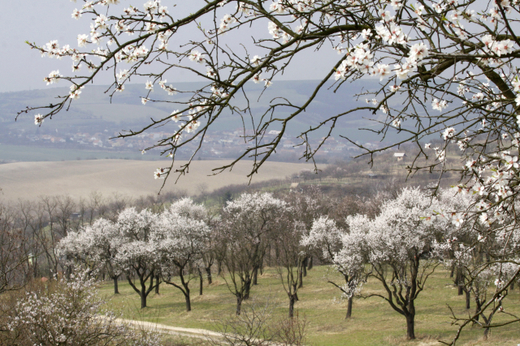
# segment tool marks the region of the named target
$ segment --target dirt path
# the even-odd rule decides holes
[[[151,322],[141,321],[122,319],[117,319],[117,323],[118,322],[138,328],[148,330],[157,331],[163,334],[167,334],[179,336],[209,340],[222,339],[223,337],[221,333],[203,329],[191,328],[174,327],[162,324],[155,323]]]
[[[243,337],[233,334],[225,334],[204,329],[175,327],[151,322],[122,319],[116,319],[117,322],[141,329],[155,331],[164,334],[207,340],[214,342],[211,344],[222,344],[224,345],[233,344],[235,340],[248,340],[249,343],[260,341],[259,339]],[[275,342],[263,341],[260,344],[267,346],[281,346],[283,345]]]

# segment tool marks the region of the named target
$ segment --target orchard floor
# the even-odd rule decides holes
[[[449,305],[459,317],[468,316],[464,296],[459,296],[446,270],[439,268],[429,279],[424,290],[416,301],[416,340],[406,340],[406,320],[391,308],[388,303],[377,297],[355,299],[352,318],[345,321],[346,301],[340,299],[339,290],[326,281],[333,280],[340,284],[342,279],[325,265],[311,269],[304,281],[304,287],[299,290],[299,301],[295,304],[298,318],[307,322],[307,344],[319,346],[352,345],[403,345],[418,346],[441,345],[440,340],[447,342],[454,338],[457,327],[453,325]],[[120,294],[114,296],[112,284],[107,283],[102,286],[101,293],[109,299],[109,306],[122,313],[122,317],[127,319],[152,322],[176,327],[205,329],[219,331],[223,323],[232,319],[235,311],[236,299],[228,289],[224,278],[215,276],[210,286],[205,281],[203,295],[198,292],[199,283],[196,278],[191,282],[192,312],[186,312],[184,298],[178,289],[164,284],[160,285],[160,294],[150,293],[147,307],[140,310],[140,301],[138,296],[127,283],[120,282]],[[276,270],[268,269],[259,277],[259,285],[253,287],[250,300],[244,304],[246,309],[250,306],[266,308],[271,312],[270,322],[274,324],[286,317],[288,310],[288,300]],[[483,330],[477,326],[468,326],[462,333],[457,345],[484,345],[491,346],[520,344],[520,323],[514,323],[491,331],[488,341],[483,339]],[[503,305],[505,312],[520,315],[520,289],[516,288],[505,299]],[[378,282],[370,280],[363,287],[361,294],[382,292]],[[494,322],[506,321],[506,313],[499,313],[494,318]],[[200,346],[200,340],[193,343]]]

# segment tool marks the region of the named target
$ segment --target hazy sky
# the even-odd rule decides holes
[[[0,40],[2,51],[0,58],[0,92],[47,88],[42,79],[48,75],[50,71],[59,69],[62,74],[70,73],[71,65],[70,59],[66,58],[61,61],[40,56],[38,52],[30,50],[25,41],[35,42],[42,45],[56,38],[60,45],[68,44],[72,47],[77,47],[77,34],[89,32],[90,19],[84,16],[79,20],[71,19],[71,13],[76,8],[80,8],[83,2],[79,0],[75,3],[68,0],[19,0],[15,1],[5,1],[0,12],[0,28],[2,33]],[[320,65],[308,60],[317,58],[309,55],[294,63],[302,66],[302,69],[295,69],[286,73],[283,79],[312,79],[320,77],[316,67]],[[170,7],[175,2],[182,4],[176,7],[175,11],[184,11],[196,8],[200,0],[181,1],[163,0],[162,3]],[[133,5],[141,8],[145,0],[121,0],[123,6]],[[335,53],[327,49],[331,65],[337,57]],[[323,66],[323,53],[319,60]],[[265,28],[264,36],[267,32],[267,22]]]
[[[78,32],[84,30],[80,29],[86,25],[87,29],[89,24],[76,21],[71,18],[72,10],[79,5],[66,0],[19,0],[15,1],[5,1],[0,12],[0,43],[2,50],[0,57],[0,92],[45,88],[46,84],[42,81],[44,77],[58,65],[56,59],[41,58],[39,52],[31,51],[25,41],[30,41],[43,44],[53,39],[58,39],[60,44],[67,42],[74,43]],[[70,61],[62,61],[60,65],[70,69]]]

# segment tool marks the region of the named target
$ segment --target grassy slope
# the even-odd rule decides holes
[[[60,161],[81,160],[104,159],[125,159],[142,160],[143,158],[140,151],[136,151],[132,152],[128,151],[113,151],[89,149],[89,150],[81,149],[83,150],[58,148],[52,148],[33,145],[13,145],[2,143],[0,145],[0,160],[10,162],[22,162],[45,161]]]
[[[335,278],[340,282],[339,278],[325,267],[316,267],[310,271],[299,294],[300,301],[295,305],[300,317],[305,317],[309,324],[308,330],[309,344],[329,346],[340,345],[408,345],[412,346],[439,345],[437,339],[448,340],[454,335],[455,328],[450,325],[451,321],[447,304],[453,307],[455,312],[461,315],[465,315],[464,296],[458,296],[445,270],[438,270],[427,284],[425,291],[421,293],[417,302],[416,332],[417,340],[408,342],[405,337],[406,329],[405,319],[392,310],[388,304],[379,298],[356,299],[354,303],[353,318],[347,322],[344,318],[346,311],[346,302],[335,299],[339,297],[338,290],[326,282],[326,278]],[[227,289],[223,278],[217,278],[211,286],[206,285],[203,297],[198,295],[198,283],[196,279],[192,282],[193,312],[184,312],[184,298],[177,289],[161,285],[161,295],[151,294],[147,309],[139,310],[139,297],[126,283],[121,284],[121,294],[113,297],[111,284],[104,285],[101,290],[102,294],[112,298],[110,305],[123,311],[125,318],[144,320],[175,326],[198,328],[215,329],[215,321],[234,315],[235,299]],[[286,315],[288,302],[275,270],[268,270],[260,278],[259,285],[253,288],[252,299],[261,302],[269,300],[274,308],[273,321]],[[488,341],[482,341],[482,331],[478,328],[469,328],[463,332],[460,345],[516,345],[520,337],[517,323],[493,331]],[[519,302],[520,294],[517,288],[506,299],[504,306],[507,311],[520,314]],[[363,288],[364,292],[379,290],[379,284],[370,280]],[[495,322],[499,321],[500,316],[496,316]]]

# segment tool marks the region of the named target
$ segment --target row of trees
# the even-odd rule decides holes
[[[470,295],[475,299],[475,309],[469,318],[452,315],[460,329],[452,342],[455,343],[462,329],[470,323],[481,325],[486,338],[492,325],[492,318],[498,312],[504,312],[503,301],[514,283],[519,280],[520,264],[516,260],[519,254],[518,244],[501,232],[488,232],[486,227],[475,227],[469,215],[483,205],[474,195],[465,194],[454,189],[442,190],[438,198],[433,198],[418,189],[406,188],[396,197],[383,202],[377,215],[373,218],[360,214],[346,217],[347,228],[338,227],[335,221],[325,217],[316,220],[308,236],[303,238],[303,243],[321,252],[345,278],[345,283],[341,285],[332,282],[349,300],[347,318],[351,313],[353,296],[367,278],[371,277],[380,282],[384,293],[373,293],[365,297],[377,296],[387,301],[394,310],[405,317],[407,324],[407,334],[409,338],[415,338],[414,326],[416,297],[424,290],[427,279],[440,264],[451,270],[451,275],[460,292],[466,292],[466,308],[470,310]],[[509,314],[509,324],[520,321],[517,316]],[[513,219],[503,219],[504,223],[514,223]],[[483,218],[479,222],[489,222]],[[495,289],[489,290],[494,283]]]
[[[211,280],[212,267],[215,263],[230,291],[237,298],[236,313],[240,314],[243,301],[248,299],[259,275],[265,266],[276,267],[289,302],[289,316],[293,317],[299,289],[303,286],[305,272],[314,258],[331,265],[343,276],[344,282],[329,281],[349,300],[347,318],[351,316],[354,294],[362,294],[362,284],[370,277],[380,282],[382,291],[368,295],[381,298],[406,319],[408,338],[415,338],[416,299],[426,286],[426,281],[439,265],[444,265],[451,270],[456,285],[476,302],[471,321],[480,324],[488,334],[494,314],[504,311],[503,300],[512,282],[518,279],[520,266],[510,261],[518,256],[518,248],[505,238],[477,232],[464,218],[475,203],[475,197],[449,189],[434,198],[417,188],[406,188],[394,195],[380,194],[370,201],[357,200],[357,210],[344,200],[336,204],[321,198],[319,191],[292,192],[276,197],[268,193],[243,194],[226,204],[217,215],[212,215],[202,206],[189,199],[178,200],[161,212],[128,208],[121,211],[114,222],[100,218],[93,225],[71,233],[60,242],[59,252],[69,260],[83,263],[91,268],[104,269],[115,281],[122,273],[141,298],[141,307],[145,308],[147,295],[162,282],[175,286],[184,294],[187,312],[191,310],[190,283],[195,276],[203,280],[202,273],[207,273],[207,281]],[[488,288],[495,283],[493,294]],[[511,314],[511,322],[518,320]]]
[[[163,282],[179,289],[186,298],[186,310],[191,310],[190,293],[190,282],[196,277],[200,278],[199,291],[202,295],[203,275],[211,285],[213,272],[227,272],[228,286],[237,299],[237,314],[240,313],[242,302],[249,298],[252,287],[257,284],[259,272],[266,266],[276,266],[280,268],[280,274],[290,300],[290,313],[292,317],[298,288],[302,287],[304,273],[311,257],[309,252],[304,255],[299,240],[312,226],[313,219],[322,213],[330,213],[334,210],[340,215],[339,209],[348,209],[352,203],[327,199],[317,188],[282,194],[279,199],[268,193],[245,193],[230,201],[220,210],[213,212],[187,198],[177,200],[166,208],[143,209],[132,207],[121,210],[113,220],[100,217],[91,224],[70,232],[60,241],[57,252],[65,269],[79,262],[94,270],[101,270],[114,280],[114,291],[118,294],[118,279],[124,277],[141,297],[141,306],[146,307],[147,296]]]
[[[143,208],[147,207],[160,208],[164,204],[179,196],[172,194],[165,194],[161,196],[133,200],[123,196],[115,195],[108,198],[98,193],[93,193],[88,197],[77,201],[68,196],[42,197],[33,201],[20,201],[12,203],[0,203],[0,293],[21,288],[27,281],[44,276],[48,278],[54,277],[58,272],[66,270],[60,257],[56,250],[57,243],[70,232],[79,230],[94,223],[98,218],[113,220],[117,218],[119,212],[131,204]]]
[[[186,299],[186,310],[191,311],[190,292],[189,284],[194,277],[200,277],[202,283],[202,273],[206,273],[207,280],[211,283],[212,265],[217,262],[219,273],[224,267],[229,274],[228,286],[237,299],[237,314],[240,314],[242,301],[249,298],[251,288],[257,281],[258,272],[264,267],[267,254],[274,248],[280,249],[270,241],[291,227],[284,219],[288,207],[287,203],[268,194],[242,194],[238,199],[227,203],[220,216],[210,215],[202,205],[197,205],[190,199],[180,199],[162,212],[155,213],[147,209],[139,211],[134,208],[127,208],[120,212],[115,222],[100,218],[90,226],[84,228],[77,232],[72,232],[59,243],[59,253],[70,261],[81,262],[91,267],[105,268],[116,284],[119,276],[123,274],[133,288],[141,297],[141,307],[145,308],[147,295],[162,282],[175,286],[182,292]]]

